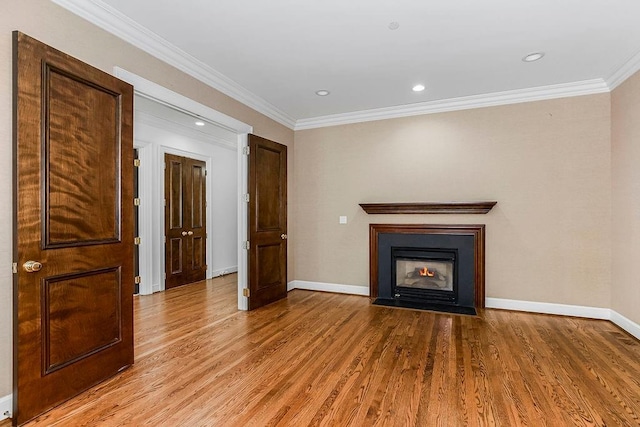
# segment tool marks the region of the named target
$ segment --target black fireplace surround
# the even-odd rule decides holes
[[[377,261],[377,273],[377,297],[372,304],[475,315],[475,299],[476,277],[475,250],[476,242],[473,234],[379,233],[377,237]],[[398,265],[404,266],[402,271],[397,271]],[[415,271],[409,271],[416,265]],[[418,271],[423,264],[423,269]]]

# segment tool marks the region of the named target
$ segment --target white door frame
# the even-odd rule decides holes
[[[247,287],[248,256],[243,244],[248,238],[248,226],[247,222],[248,208],[247,204],[244,200],[244,196],[248,191],[248,157],[244,153],[244,148],[248,146],[248,134],[254,130],[251,126],[150,81],[119,67],[114,67],[114,75],[124,81],[133,85],[136,94],[140,95],[194,115],[199,116],[233,132],[237,133],[238,185],[238,195],[237,199],[238,207],[238,310],[248,310],[248,298],[243,296],[242,290]],[[145,259],[145,266],[150,263],[152,255],[150,247],[144,248],[145,254],[143,259],[141,244],[141,260]],[[140,273],[147,273],[142,263]],[[151,284],[150,276],[146,281]]]

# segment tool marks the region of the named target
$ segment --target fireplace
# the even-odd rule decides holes
[[[390,225],[372,224],[370,230],[371,296],[375,298],[373,304],[380,305],[451,312],[462,314],[476,314],[476,308],[484,307],[484,225]]]
[[[400,248],[392,248],[392,292],[395,298],[399,298],[404,295],[412,297],[428,296],[430,299],[447,301],[455,300],[456,290],[454,275],[457,271],[455,251],[415,250]]]

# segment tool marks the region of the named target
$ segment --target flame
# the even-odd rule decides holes
[[[419,270],[419,272],[420,276],[429,277],[434,277],[435,275],[435,271],[431,271],[427,268],[429,267],[423,267],[423,268]]]

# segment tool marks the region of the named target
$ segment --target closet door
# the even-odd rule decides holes
[[[207,236],[206,227],[206,166],[205,162],[185,157],[165,153],[165,262],[166,276],[165,289],[167,289],[202,280],[206,278],[206,240]]]

